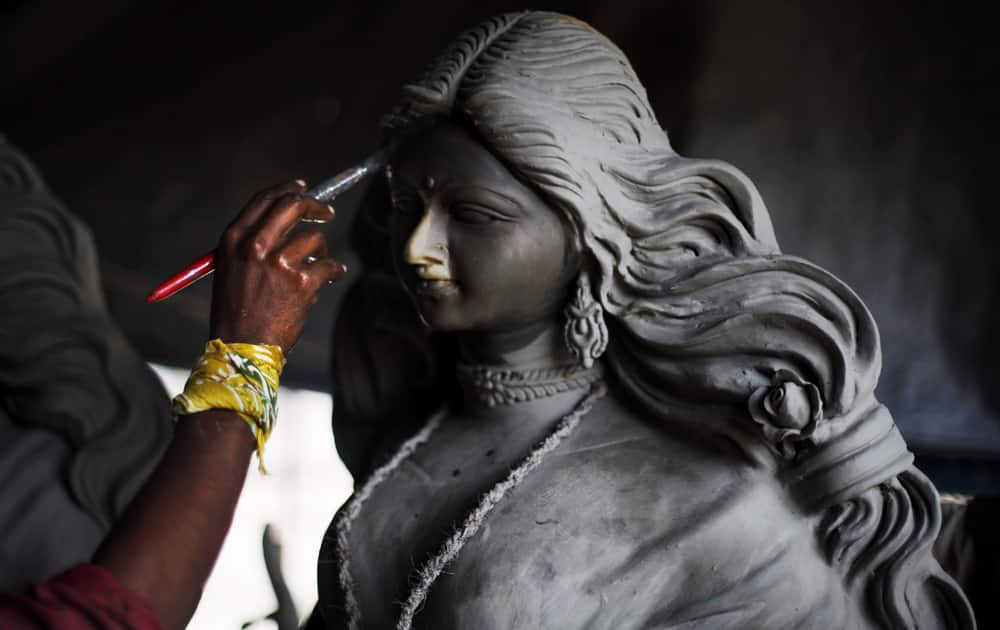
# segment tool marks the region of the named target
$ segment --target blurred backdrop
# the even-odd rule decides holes
[[[605,33],[629,55],[679,153],[724,159],[742,168],[762,190],[784,251],[813,260],[842,278],[866,300],[881,328],[885,368],[878,391],[931,476],[946,490],[1000,495],[1000,253],[996,245],[1000,220],[995,195],[1000,169],[994,151],[1000,128],[1000,53],[989,17],[939,4],[846,1],[838,3],[594,0],[548,2],[544,8],[575,14]],[[163,304],[146,305],[143,298],[156,283],[213,247],[223,227],[255,190],[297,176],[316,182],[369,154],[378,140],[378,120],[394,103],[399,87],[459,31],[496,12],[522,7],[504,2],[327,1],[286,3],[38,0],[6,2],[0,10],[0,131],[35,159],[51,186],[95,232],[109,307],[139,351],[150,361],[185,367],[199,352],[206,335],[210,283],[203,283]],[[286,382],[299,387],[327,389],[330,326],[343,286],[326,291],[290,364]],[[359,193],[354,191],[337,202],[339,217],[329,236],[333,249],[351,264],[346,234]]]

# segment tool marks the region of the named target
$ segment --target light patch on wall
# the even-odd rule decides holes
[[[266,477],[258,473],[255,459],[248,474],[246,486],[238,504],[233,524],[188,630],[238,630],[244,622],[262,618],[274,611],[277,603],[265,569],[261,541],[265,525],[269,523],[276,529],[282,546],[282,570],[302,622],[308,617],[317,599],[316,566],[321,540],[335,512],[352,492],[352,478],[336,454],[330,423],[332,404],[329,394],[282,387],[279,391],[279,413],[277,426],[266,448],[265,460],[269,473]],[[181,391],[189,372],[153,364],[153,368],[171,396]],[[260,622],[251,628],[274,628],[274,622]]]

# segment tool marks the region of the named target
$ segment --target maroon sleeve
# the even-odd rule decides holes
[[[112,573],[100,566],[91,563],[77,566],[54,578],[33,586],[25,593],[16,595],[5,593],[0,594],[0,628],[7,630],[162,630],[162,626],[153,610],[137,595],[123,587]]]

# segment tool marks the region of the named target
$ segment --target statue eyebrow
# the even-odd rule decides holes
[[[387,172],[387,176],[389,187],[389,194],[394,197],[401,196],[419,196],[419,189],[403,177],[391,172]]]
[[[435,186],[437,192],[452,195],[473,195],[485,196],[502,207],[522,213],[524,209],[522,203],[511,196],[487,186],[467,183],[455,183],[442,186]],[[404,176],[400,176],[396,173],[389,171],[387,175],[389,180],[389,193],[391,198],[395,200],[423,199],[425,195],[420,186],[412,182]],[[426,190],[427,195],[435,190]]]
[[[427,175],[421,176],[419,184],[415,183],[404,175],[400,175],[391,169],[391,163],[386,170],[386,174],[391,194],[395,195],[397,191],[405,195],[422,197],[426,194],[432,193],[436,187],[437,182],[433,176]]]

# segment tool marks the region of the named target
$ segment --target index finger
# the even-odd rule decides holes
[[[236,218],[229,225],[241,233],[251,228],[267,211],[275,200],[284,195],[297,193],[305,190],[306,184],[304,180],[296,180],[281,184],[259,192],[253,196]]]

